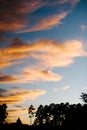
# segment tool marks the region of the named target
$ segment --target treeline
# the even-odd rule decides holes
[[[77,103],[79,104],[73,104],[65,103],[55,104],[53,103],[49,105],[41,105],[38,107],[36,112],[34,112],[34,107],[31,105],[29,108],[29,118],[32,119],[34,115],[35,116],[35,120],[33,125],[29,126],[29,125],[22,124],[21,119],[20,121],[19,117],[16,123],[6,124],[8,123],[3,123],[5,120],[7,116],[6,108],[7,108],[5,104],[3,105],[0,105],[0,111],[1,111],[2,106],[4,106],[2,112],[0,112],[0,127],[1,127],[0,129],[17,129],[15,128],[20,129],[41,129],[39,130],[44,129],[49,129],[66,130],[77,130],[75,129],[82,130],[86,130],[87,128],[87,95],[86,93],[82,93],[81,95],[81,99],[82,99],[84,103],[83,104]],[[2,121],[1,118],[2,113],[4,113],[3,116],[4,114],[3,118],[4,117]]]

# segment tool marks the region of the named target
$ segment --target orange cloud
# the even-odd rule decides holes
[[[12,41],[12,43],[9,47],[5,48],[1,48],[0,51],[0,67],[1,69],[5,67],[11,66],[18,63],[20,59],[22,59],[26,57],[29,57],[29,53],[28,55],[26,50],[25,52],[23,49],[24,45],[26,49],[27,48],[27,44],[26,46],[25,44],[21,42],[22,41],[16,38]],[[20,47],[21,49],[21,50],[17,48]],[[21,51],[18,51],[19,50]]]
[[[20,88],[15,87],[13,88],[8,90],[2,89],[0,89],[0,104],[6,103],[7,105],[11,105],[24,102],[26,100],[34,100],[39,96],[43,95],[47,92],[46,91],[41,89],[31,90],[27,90]]]
[[[38,68],[34,69],[35,68],[29,69],[31,68],[24,68],[26,69],[22,70],[21,74],[13,75],[14,76],[10,75],[0,75],[0,82],[1,84],[5,83],[3,84],[7,83],[5,84],[10,83],[27,83],[34,82],[37,81],[35,82],[42,81],[48,82],[51,81],[55,81],[53,82],[58,81],[62,79],[62,76],[59,75],[50,71],[46,70],[42,70]]]
[[[77,40],[73,40],[67,41],[63,43],[57,42],[59,41],[47,40],[39,40],[34,42],[30,44],[26,44],[21,41],[17,39],[13,41],[13,42],[9,47],[0,49],[0,67],[1,68],[7,67],[16,64],[20,64],[20,62],[22,59],[24,60],[28,58],[28,62],[30,57],[31,58],[36,61],[34,62],[43,65],[43,70],[46,70],[47,67],[60,67],[69,65],[73,63],[74,62],[74,58],[77,57],[87,56],[87,51],[86,53],[82,45],[82,42]]]
[[[32,66],[32,68],[30,67],[23,69],[20,70],[19,74],[11,75],[0,75],[0,83],[28,83],[36,81],[58,81],[62,79],[62,76],[59,75],[50,71],[51,68],[58,67],[64,67],[69,65],[73,63],[75,58],[78,57],[80,57],[87,56],[87,52],[84,49],[81,41],[73,40],[67,41],[63,43],[57,42],[59,41],[47,40],[39,40],[34,42],[30,44],[26,44],[19,40],[20,39],[15,39],[11,45],[10,46],[6,48],[2,48],[0,51],[1,56],[0,59],[0,68],[2,68],[10,66],[15,64],[19,64],[20,66],[21,62],[19,61],[24,60],[24,61],[27,59],[29,63],[30,59],[28,58],[32,58],[35,62],[31,64]],[[36,66],[35,68],[33,67]]]
[[[28,58],[32,58],[35,62],[30,65],[31,66],[32,64],[32,68],[30,67],[22,69],[20,70],[19,74],[11,75],[1,75],[0,78],[0,83],[27,83],[37,81],[58,81],[62,79],[62,76],[59,75],[50,71],[51,68],[58,67],[64,67],[69,65],[73,63],[75,58],[77,57],[81,57],[86,56],[87,58],[87,53],[84,49],[81,41],[73,40],[67,41],[63,43],[57,42],[59,41],[47,40],[39,40],[35,42],[30,44],[26,44],[22,42],[21,41],[16,39],[16,42],[14,39],[14,41],[8,48],[2,49],[1,50],[1,58],[0,56],[1,61],[4,60],[4,64],[5,65],[1,64],[1,67],[5,67],[11,65],[20,63],[19,64],[19,65],[21,64],[20,60],[23,59],[23,60],[27,59],[29,61],[30,59]],[[15,43],[19,42],[18,43],[18,44]],[[35,68],[33,67],[36,66]],[[10,64],[7,64],[8,63]]]
[[[37,0],[28,0],[30,1],[24,0],[19,1],[17,0],[8,2],[10,1],[8,0],[3,0],[2,2],[1,0],[0,7],[0,18],[1,16],[0,23],[0,32],[15,31],[20,29],[26,26],[27,22],[27,18],[26,20],[25,16],[27,13],[31,13],[38,9],[39,8],[44,5],[44,4],[45,3],[40,0],[35,1]]]
[[[6,60],[3,61],[2,59],[0,62],[0,69],[11,66],[14,64],[15,64],[15,62],[11,62]]]
[[[25,23],[21,23],[20,21],[15,20],[15,21],[8,23],[9,22],[4,23],[3,21],[0,21],[0,26],[1,24],[0,28],[0,32],[14,31],[15,31],[26,26],[26,24]]]
[[[19,32],[20,33],[26,32],[30,32],[42,30],[47,30],[52,28],[60,24],[61,24],[61,20],[65,18],[67,16],[68,12],[64,12],[62,13],[61,13],[57,15],[50,16],[46,18],[45,18],[40,21],[35,25],[29,29],[24,30]]]
[[[58,81],[62,79],[62,76],[59,75],[50,71],[44,70],[40,70],[39,68],[33,69],[35,68],[29,69],[31,68],[26,68],[25,70],[24,68],[23,74],[19,76],[21,81],[22,82],[26,82],[39,81]]]
[[[27,13],[31,13],[35,11],[39,8],[43,6],[46,2],[45,2],[41,0],[32,0],[26,1],[28,0],[22,0],[22,5],[20,1],[20,8],[18,8],[17,13],[23,14]]]
[[[6,51],[4,52],[0,52],[2,53],[0,59],[0,67],[1,69],[5,67],[11,66],[15,64],[18,64],[19,63],[19,59],[20,61],[21,59],[29,57],[29,53],[28,55],[25,51],[25,54],[24,52],[20,53],[22,52],[18,52],[14,53],[16,52],[8,53],[8,50],[3,49]]]
[[[74,62],[74,58],[76,57],[87,56],[87,52],[84,51],[86,50],[84,50],[81,42],[76,40],[71,40],[64,43],[61,43],[61,44],[58,42],[50,40],[41,40],[43,41],[38,41],[36,45],[36,46],[40,45],[37,50],[38,50],[39,53],[36,52],[35,54],[33,51],[32,56],[32,57],[39,60],[39,62],[40,60],[43,65],[44,63],[44,66],[53,67],[58,67],[67,66],[73,63]]]
[[[0,33],[11,31],[11,32],[16,31],[23,30],[25,31],[21,31],[23,32],[28,32],[42,30],[46,30],[46,26],[48,30],[49,29],[55,26],[60,24],[60,20],[61,20],[66,17],[64,17],[59,19],[58,17],[60,17],[59,15],[55,15],[51,17],[46,18],[37,23],[35,26],[30,28],[29,30],[25,30],[23,29],[28,27],[29,25],[30,27],[30,23],[31,19],[29,15],[29,17],[26,17],[27,14],[30,14],[42,7],[44,6],[44,7],[48,6],[48,8],[51,4],[51,6],[56,5],[70,3],[70,7],[74,6],[81,0],[58,0],[52,1],[48,0],[42,1],[44,0],[23,0],[19,1],[17,0],[8,2],[10,1],[8,0],[2,0],[0,3],[0,19],[1,17],[0,22]],[[48,23],[49,21],[49,25]]]
[[[2,75],[4,74],[0,75],[0,83],[7,82],[17,82],[17,78],[10,75]]]

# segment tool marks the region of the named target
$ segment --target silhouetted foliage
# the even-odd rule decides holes
[[[7,106],[6,104],[2,104],[1,106],[0,104],[0,121],[1,123],[5,122],[5,120],[7,117],[8,113],[6,112]]]
[[[20,118],[18,116],[17,122],[16,120],[17,124],[21,125],[19,124],[22,124],[22,122]]]
[[[82,99],[84,103],[87,103],[87,94],[86,93],[82,93],[81,95],[81,99]]]
[[[55,104],[51,103],[53,104],[43,106],[41,105],[39,106],[37,111],[36,114],[36,119],[34,123],[35,125],[40,126],[46,126],[57,127],[61,129],[62,128],[70,128],[71,130],[71,126],[74,130],[75,128],[73,127],[80,128],[85,126],[86,128],[86,120],[84,119],[87,119],[87,105],[84,105],[84,106],[79,103],[77,104],[62,103],[58,104]]]
[[[35,109],[33,105],[30,105],[29,110],[28,108],[28,112],[30,120],[30,125],[32,125],[32,118],[33,118],[35,113]]]
[[[37,112],[36,113],[36,119],[34,123],[36,125],[43,125],[43,118],[44,120],[43,113],[43,105],[40,105],[38,108]]]
[[[37,109],[36,113],[33,111],[36,110],[33,106],[33,105],[30,106],[28,110],[29,118],[32,119],[35,115],[35,119],[34,124],[30,125],[26,125],[21,122],[20,118],[17,119],[16,123],[4,124],[0,124],[0,129],[2,129],[6,128],[6,130],[9,129],[23,129],[27,130],[32,129],[30,130],[34,129],[47,130],[45,129],[49,130],[47,129],[60,130],[74,130],[78,129],[79,130],[83,130],[87,129],[87,104],[79,104],[81,103],[75,104],[70,104],[68,102],[64,103],[56,104],[52,103],[48,105],[39,105],[39,107]],[[82,100],[87,98],[85,93],[85,96],[83,96],[84,94],[82,93]],[[6,112],[6,108],[5,106],[5,110]]]

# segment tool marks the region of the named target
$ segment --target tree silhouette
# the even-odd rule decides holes
[[[62,125],[65,119],[65,110],[67,106],[63,103],[59,104],[55,104],[51,103],[53,104],[48,105],[50,106],[46,105],[45,106],[41,105],[39,106],[37,112],[36,113],[36,117],[35,124],[38,125],[44,125],[45,123],[45,125],[60,126]]]
[[[6,104],[2,104],[1,106],[0,104],[0,122],[3,123],[4,123],[6,118],[7,118],[8,113],[6,112],[7,106]]]
[[[81,96],[82,101],[83,99],[83,102],[87,104],[87,93],[82,93]]]
[[[32,118],[33,118],[35,113],[35,109],[33,105],[30,105],[29,110],[28,108],[28,112],[30,120],[30,125],[32,125]]]
[[[22,124],[21,120],[18,116],[17,122],[16,120],[17,124],[20,124],[18,125]]]
[[[43,105],[40,105],[37,110],[35,117],[36,117],[34,124],[35,125],[43,125],[43,121],[44,117],[43,114],[43,109],[44,109]]]
[[[28,125],[22,124],[22,123],[19,117],[16,122],[17,123],[10,123],[12,124],[5,123],[1,123],[4,122],[7,116],[7,112],[6,111],[7,107],[6,104],[4,104],[0,105],[0,129],[6,128],[7,129],[11,129],[15,128],[15,129],[19,128],[28,129],[34,129],[32,128],[39,129],[51,129],[51,128],[55,130],[66,130],[64,129],[71,130],[79,129],[82,130],[87,129],[87,95],[86,93],[82,93],[81,97],[85,103],[83,104],[77,103],[79,104],[69,104],[68,102],[64,103],[56,104],[52,103],[48,105],[39,105],[39,106],[36,111],[33,105],[30,105],[28,112],[30,120],[30,126]],[[35,119],[33,125],[33,119]]]

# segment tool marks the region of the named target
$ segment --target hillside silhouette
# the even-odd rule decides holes
[[[7,110],[7,105],[5,104],[0,105],[0,130],[4,130],[21,129],[27,130],[32,129],[44,130],[48,129],[61,130],[77,130],[75,129],[82,130],[86,130],[87,128],[87,95],[86,93],[82,93],[81,96],[82,101],[83,99],[83,104],[77,103],[79,104],[69,104],[68,102],[64,103],[56,104],[52,103],[49,105],[39,105],[36,112],[33,112],[34,108],[32,104],[29,108],[29,118],[33,119],[33,114],[35,117],[35,119],[33,124],[31,125],[22,123],[20,118],[18,117],[17,121],[13,123],[6,123],[5,120],[7,117],[7,113],[6,108]]]

